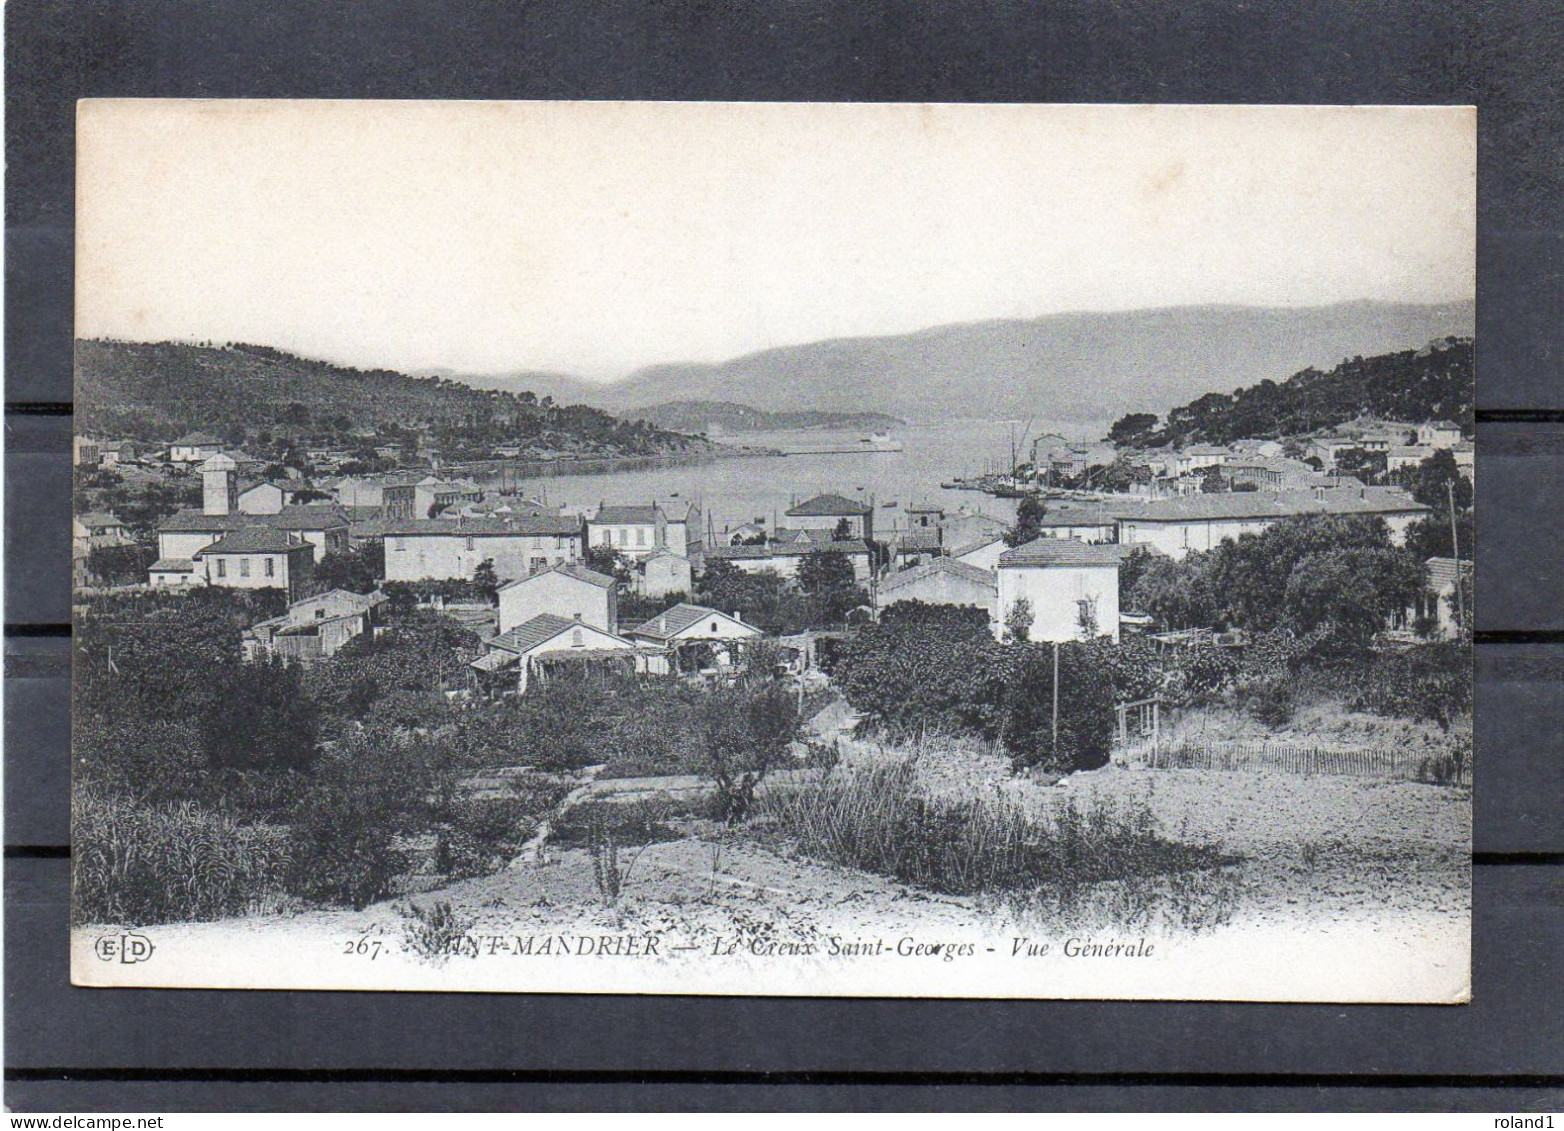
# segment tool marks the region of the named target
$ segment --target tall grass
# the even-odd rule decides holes
[[[996,900],[1019,917],[1110,922],[1131,927],[1157,919],[1195,929],[1225,921],[1233,911],[1233,884],[1218,869],[1228,861],[1216,845],[1177,842],[1159,835],[1149,807],[1094,801],[1081,806],[1071,798],[1041,814],[1001,791],[960,798],[926,793],[919,783],[916,758],[905,756],[865,766],[839,766],[819,782],[792,791],[776,790],[761,801],[761,816],[807,855],[876,873],[933,891]]]
[[[279,903],[289,858],[286,830],[266,825],[244,825],[228,815],[204,810],[189,802],[142,804],[98,787],[80,788],[73,799],[73,915],[76,921],[145,924],[182,920],[203,920],[270,910]]]

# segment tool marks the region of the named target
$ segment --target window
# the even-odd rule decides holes
[[[226,561],[220,557],[216,559],[217,575],[218,578],[226,578]]]
[[[718,631],[718,622],[714,620],[711,624],[710,629],[711,633],[716,634]]]
[[[618,532],[618,544],[625,547],[628,543],[628,531],[624,529],[620,529]]]
[[[264,568],[265,576],[269,578],[275,576],[275,559],[268,557],[264,559]]]
[[[468,552],[474,550],[474,537],[470,535],[465,538],[465,548]]]
[[[406,551],[405,539],[401,537],[394,538],[394,551]]]
[[[250,559],[247,557],[241,557],[239,560],[239,577],[246,578],[250,577]]]
[[[611,530],[603,529],[601,543],[604,546],[612,546],[613,539]]]
[[[584,646],[584,636],[583,632],[580,628],[572,629],[572,647],[580,648]]]

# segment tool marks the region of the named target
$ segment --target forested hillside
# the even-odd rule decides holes
[[[520,441],[536,450],[601,455],[652,455],[704,447],[704,442],[661,430],[647,423],[631,423],[586,406],[562,406],[531,394],[488,391],[438,377],[418,378],[387,370],[363,370],[295,356],[267,346],[232,343],[223,346],[90,340],[77,342],[75,413],[80,431],[163,444],[190,430],[212,431],[237,444],[258,437],[301,437],[347,443],[369,431],[391,438],[422,430],[437,443],[452,450],[480,452],[491,444]]]
[[[1363,416],[1414,423],[1445,418],[1469,430],[1473,424],[1475,392],[1474,338],[1443,338],[1420,349],[1346,360],[1327,372],[1310,367],[1279,383],[1269,380],[1229,393],[1210,393],[1169,412],[1160,427],[1153,413],[1131,414],[1114,426],[1113,439],[1139,446],[1181,446],[1192,443],[1227,443],[1244,437],[1271,438],[1330,429]]]

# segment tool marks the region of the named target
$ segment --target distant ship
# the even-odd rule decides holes
[[[904,448],[902,441],[894,438],[887,432],[881,431],[859,437],[854,441],[826,441],[815,443],[795,443],[784,441],[778,445],[784,455],[847,454],[862,453],[870,454],[903,452]]]

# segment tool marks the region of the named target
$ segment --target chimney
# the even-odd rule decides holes
[[[736,621],[743,623],[741,614],[738,610],[734,610],[732,614],[732,618]]]

